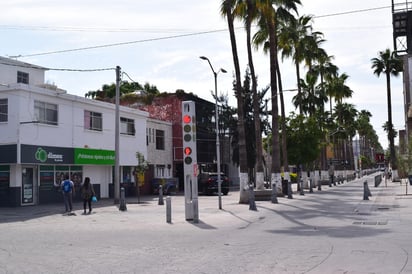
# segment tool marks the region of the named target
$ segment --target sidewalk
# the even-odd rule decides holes
[[[331,187],[322,186],[322,191],[315,190],[302,196],[295,192],[292,199],[278,197],[278,204],[273,204],[269,201],[256,201],[257,211],[249,211],[249,205],[238,204],[239,192],[231,192],[226,196],[222,196],[222,210],[218,210],[218,196],[199,196],[199,224],[185,220],[184,195],[172,195],[172,223],[166,223],[166,205],[158,205],[158,197],[141,197],[141,203],[137,204],[137,199],[127,199],[127,211],[120,211],[113,201],[104,199],[94,204],[94,215],[81,215],[83,205],[77,202],[74,207],[76,216],[63,216],[64,206],[60,204],[18,208],[0,208],[0,266],[0,273],[208,273],[378,273],[412,273],[412,261],[408,258],[412,251],[412,195],[406,195],[406,185],[394,182],[382,182],[379,187],[374,187],[373,176],[366,176],[355,181]],[[363,183],[366,179],[373,197],[363,201]],[[65,254],[70,254],[69,260]]]

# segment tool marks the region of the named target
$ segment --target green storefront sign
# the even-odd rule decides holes
[[[79,165],[114,165],[115,163],[115,151],[83,148],[75,148],[74,151],[74,164]]]

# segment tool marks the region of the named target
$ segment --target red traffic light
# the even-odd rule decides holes
[[[186,124],[191,122],[191,118],[190,115],[184,115],[183,118],[183,122],[186,123]]]
[[[192,153],[192,149],[189,147],[185,147],[184,150],[184,154],[187,156],[191,154]]]

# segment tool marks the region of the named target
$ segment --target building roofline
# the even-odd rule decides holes
[[[12,66],[22,67],[27,68],[38,69],[43,70],[45,71],[50,69],[40,66],[39,66],[24,62],[9,58],[0,56],[0,64]]]

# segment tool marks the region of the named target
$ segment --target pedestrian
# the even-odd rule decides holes
[[[88,208],[89,208],[88,214],[91,214],[92,210],[92,205],[91,207],[92,201],[92,199],[95,194],[93,186],[90,182],[90,178],[88,177],[86,177],[82,186],[81,187],[81,195],[83,199],[83,206],[84,210],[83,214],[86,215],[86,204],[88,204]]]
[[[332,163],[329,167],[329,170],[328,171],[330,180],[329,183],[329,187],[330,187],[334,184],[336,185],[336,183],[334,183],[334,165]]]
[[[72,193],[74,193],[74,184],[70,179],[69,174],[66,174],[65,176],[65,180],[62,181],[61,186],[63,194],[65,207],[65,212],[67,213],[71,213],[72,211]]]

